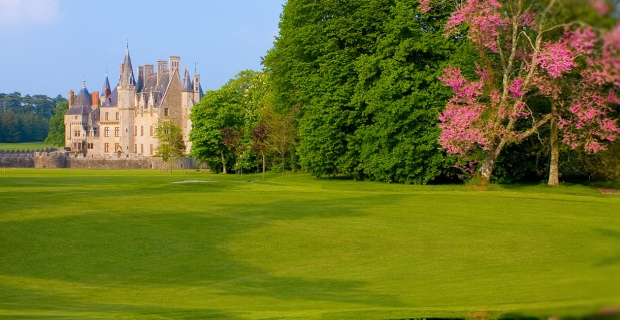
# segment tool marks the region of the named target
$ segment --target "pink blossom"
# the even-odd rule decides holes
[[[530,12],[525,12],[521,17],[521,22],[520,22],[522,26],[527,27],[534,30],[536,29],[536,24],[535,26],[536,19],[536,15]]]
[[[574,56],[572,51],[567,48],[566,44],[561,42],[557,43],[545,42],[541,51],[537,56],[539,65],[548,72],[549,75],[553,78],[558,78],[564,73],[569,71],[578,65],[574,61]]]
[[[430,1],[431,0],[419,0],[419,8],[421,11],[425,13],[431,10]]]
[[[591,28],[588,27],[583,29],[578,29],[571,31],[566,31],[564,35],[567,43],[574,49],[577,54],[592,54],[594,46],[595,46],[598,39],[595,33]]]
[[[507,24],[507,20],[503,18],[500,10],[501,4],[495,0],[466,0],[452,15],[446,24],[447,35],[459,32],[457,27],[462,24],[467,24],[470,29],[468,36],[473,42],[481,45],[489,49],[494,52],[498,51],[496,39],[500,32]]]
[[[594,7],[599,13],[601,15],[607,15],[609,12],[609,8],[605,2],[606,1],[598,0],[589,0],[590,5]]]
[[[508,87],[508,91],[514,96],[518,98],[524,95],[524,93],[522,90],[523,82],[521,79],[517,79],[512,82],[512,84]]]

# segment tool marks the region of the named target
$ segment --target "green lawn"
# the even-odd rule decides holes
[[[29,150],[38,149],[53,148],[54,146],[47,144],[43,142],[30,142],[26,143],[0,143],[0,149],[5,150]]]
[[[620,195],[603,195],[593,188],[575,185],[552,189],[541,186],[491,186],[491,191],[470,191],[464,186],[411,186],[312,178],[302,174],[281,179],[275,173],[262,182],[259,175],[220,175],[177,171],[172,175],[157,171],[112,171],[8,169],[0,174],[0,318],[95,319],[368,319],[487,316],[493,318],[512,313],[540,316],[553,315],[578,315],[620,305]],[[201,181],[192,183],[170,183],[188,180]]]

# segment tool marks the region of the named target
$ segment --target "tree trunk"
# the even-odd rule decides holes
[[[172,172],[172,164],[173,166],[172,161],[170,161],[170,172],[172,175],[173,170]]]
[[[281,164],[281,168],[282,172],[281,175],[282,173],[282,178],[284,178],[284,153],[282,153],[281,158],[282,163]]]
[[[221,151],[221,156],[223,168],[222,170],[223,174],[226,174],[227,173],[226,168],[226,164],[224,156],[223,151]]]
[[[292,172],[294,175],[295,171],[295,153],[291,151],[291,166]]]
[[[559,146],[558,135],[557,112],[554,104],[553,103],[552,108],[551,129],[551,135],[550,139],[551,145],[551,157],[550,164],[548,185],[554,187],[559,186]]]
[[[495,163],[505,143],[499,142],[501,143],[496,144],[495,143],[496,147],[491,147],[488,153],[486,158],[483,163],[478,172],[478,176],[480,179],[480,183],[484,185],[489,183],[491,178]]]
[[[479,178],[481,179],[480,183],[483,184],[487,184],[491,181],[490,180],[495,163],[496,159],[494,156],[494,153],[489,153],[478,172]]]
[[[264,152],[261,152],[262,158],[262,178],[264,181],[265,169],[265,159]]]

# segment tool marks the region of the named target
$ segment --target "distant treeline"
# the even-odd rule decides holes
[[[60,95],[54,98],[39,94],[22,96],[20,92],[8,93],[0,93],[0,142],[23,142],[44,141],[48,134],[50,118],[54,113],[54,109],[58,103],[66,100]]]

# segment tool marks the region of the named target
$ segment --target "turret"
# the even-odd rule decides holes
[[[200,102],[201,99],[203,94],[202,89],[200,83],[200,75],[196,73],[194,75],[193,87],[194,95],[194,100],[196,103]]]
[[[117,87],[118,95],[118,107],[121,118],[121,125],[120,130],[122,153],[134,153],[134,123],[136,103],[137,84],[134,77],[131,61],[128,49],[127,49],[124,62],[121,66],[121,73],[119,86]]]
[[[188,69],[185,69],[184,73],[183,82],[183,87],[182,91],[185,92],[194,92],[193,85],[190,78]]]
[[[136,86],[136,81],[134,75],[130,57],[128,49],[127,48],[124,62],[121,66],[120,75],[120,85],[123,87]]]
[[[108,101],[107,100],[110,95],[112,91],[110,87],[110,86],[107,73],[104,81],[104,85],[101,93],[104,101]]]

